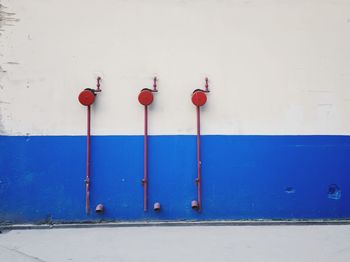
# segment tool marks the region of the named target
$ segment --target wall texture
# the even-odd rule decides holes
[[[202,219],[271,219],[350,218],[350,120],[350,2],[345,0],[272,0],[250,1],[226,0],[145,1],[129,0],[47,1],[1,0],[0,12],[0,222],[81,221],[85,220]],[[92,109],[92,204],[105,203],[106,213],[102,216],[84,214],[86,109],[78,103],[77,96],[83,88],[94,87],[97,75],[103,76],[102,91]],[[159,91],[149,111],[150,155],[150,202],[161,201],[163,210],[159,213],[143,212],[141,179],[143,175],[143,107],[138,104],[137,96],[140,89],[151,86],[155,74],[159,79]],[[190,202],[196,195],[195,179],[196,171],[195,109],[190,100],[192,90],[203,87],[207,75],[211,91],[202,113],[203,210],[200,214],[190,209]]]

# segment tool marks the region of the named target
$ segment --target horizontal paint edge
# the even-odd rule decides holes
[[[220,220],[214,221],[210,220],[200,221],[158,221],[136,222],[97,222],[75,223],[70,223],[40,224],[16,224],[0,225],[0,230],[21,230],[44,229],[63,229],[86,228],[102,228],[125,227],[140,227],[161,226],[168,227],[177,226],[181,227],[186,226],[284,226],[327,225],[350,225],[350,219],[330,220],[324,219],[326,220],[243,220]]]
[[[201,134],[202,137],[213,137],[211,136],[220,137],[233,137],[231,136],[238,137],[350,137],[350,134],[317,134],[311,135],[313,134],[296,134],[298,135],[292,134],[238,134]],[[86,137],[86,135],[67,135],[65,134],[61,135],[57,134],[49,135],[14,135],[2,134],[0,137],[56,137]],[[196,136],[196,134],[168,134],[160,135],[154,134],[152,135],[150,134],[147,136],[152,137],[174,137],[179,136],[183,137]],[[132,135],[125,134],[123,135],[91,135],[91,137],[139,137],[144,135],[142,134],[136,135],[132,134]]]

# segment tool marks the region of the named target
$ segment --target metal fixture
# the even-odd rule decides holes
[[[208,78],[205,78],[205,88],[204,90],[200,89],[197,89],[193,91],[191,99],[193,104],[196,106],[197,120],[197,177],[195,181],[197,186],[197,200],[192,200],[191,205],[192,209],[200,211],[202,207],[201,196],[201,166],[200,145],[200,107],[204,105],[206,103],[207,99],[206,93],[210,92],[209,91],[208,86]]]
[[[161,203],[157,202],[155,203],[154,204],[154,211],[159,212],[161,208],[160,204]]]
[[[98,204],[96,207],[95,212],[100,214],[104,212],[104,208],[103,204]]]
[[[193,200],[191,203],[192,210],[193,209],[198,210],[199,207],[198,202],[197,200]]]
[[[147,211],[148,207],[148,107],[153,101],[153,92],[158,92],[157,87],[157,79],[158,78],[154,77],[153,82],[153,89],[150,89],[146,88],[142,89],[138,96],[138,100],[140,104],[144,106],[144,176],[142,180],[142,184],[144,189],[144,211]],[[160,210],[160,204],[158,203],[159,205],[159,209],[157,210]]]
[[[90,214],[90,200],[89,202],[90,196],[90,152],[91,130],[91,105],[94,103],[96,94],[100,92],[101,92],[100,85],[101,77],[98,77],[96,87],[97,85],[97,89],[93,89],[87,88],[80,93],[78,99],[81,104],[85,106],[87,106],[87,140],[86,161],[86,177],[85,181],[86,187],[86,214]]]

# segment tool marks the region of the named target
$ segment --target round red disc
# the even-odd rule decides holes
[[[192,103],[197,106],[202,106],[206,103],[207,99],[207,98],[206,94],[202,91],[195,91],[192,95]]]
[[[94,93],[91,91],[89,90],[85,90],[80,93],[78,98],[80,103],[83,105],[88,106],[92,105],[94,101],[95,97]]]
[[[138,99],[141,104],[147,106],[145,105],[150,105],[153,101],[153,95],[151,91],[146,89],[145,89],[141,91],[138,97]]]

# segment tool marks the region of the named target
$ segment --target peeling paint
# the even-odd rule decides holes
[[[19,19],[15,17],[15,13],[6,11],[7,7],[0,3],[0,38],[3,34],[5,25],[6,26],[11,26],[15,25],[15,23],[19,21]],[[1,80],[6,75],[7,71],[3,66],[5,65],[1,63],[0,68],[0,90],[4,90],[4,87]],[[0,110],[0,135],[6,134],[4,125],[2,121],[3,117],[1,113],[1,107]],[[4,64],[12,65],[17,64],[16,62],[8,62]],[[0,101],[0,104],[7,104],[6,102]]]
[[[2,121],[2,111],[0,106],[0,135],[4,135],[6,132],[5,133],[5,128]]]
[[[295,193],[295,189],[293,187],[289,186],[287,187],[286,187],[285,191],[287,194],[291,194]]]
[[[341,191],[337,184],[333,184],[329,186],[328,191],[328,197],[329,199],[338,200],[341,198]]]
[[[3,26],[13,26],[14,24],[14,22],[18,22],[19,20],[19,19],[15,17],[15,13],[8,12],[4,11],[8,8],[1,4],[0,5],[0,28],[1,30]]]

